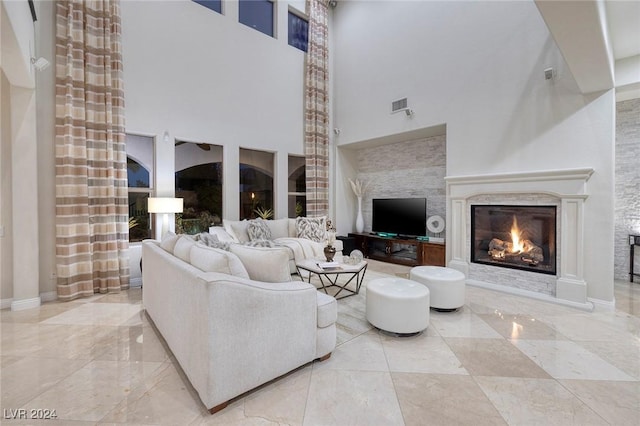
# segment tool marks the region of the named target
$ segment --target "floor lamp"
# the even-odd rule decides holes
[[[163,214],[163,219],[162,230],[160,236],[160,240],[169,230],[169,213],[183,213],[183,198],[155,197],[150,197],[148,200],[148,212],[150,213]]]

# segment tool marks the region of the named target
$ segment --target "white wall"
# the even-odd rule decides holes
[[[38,207],[40,271],[39,272],[41,294],[49,295],[49,298],[55,298],[56,284],[56,279],[53,275],[56,271],[56,261],[55,248],[56,240],[55,225],[56,221],[55,204],[56,191],[55,184],[55,6],[55,2],[47,1],[35,1],[38,20],[35,24],[36,42],[36,51],[38,55],[44,57],[51,62],[51,66],[36,74],[36,106],[38,149]]]
[[[0,225],[3,234],[0,238],[0,300],[8,300],[12,298],[13,290],[13,241],[12,198],[11,129],[11,106],[9,93],[10,86],[4,72],[0,69],[0,124],[0,207]],[[7,307],[10,302],[5,302],[3,308]]]
[[[237,2],[225,2],[225,15],[217,14],[191,1],[128,1],[121,3],[123,31],[124,72],[126,97],[126,126],[128,132],[162,135],[166,130],[170,136],[169,144],[158,138],[156,157],[156,183],[159,196],[174,195],[174,139],[223,145],[224,162],[224,218],[234,219],[238,218],[239,190],[238,160],[240,148],[276,151],[276,217],[287,217],[287,168],[288,154],[303,154],[303,75],[304,53],[288,45],[286,35],[288,2],[276,2],[278,27],[277,38],[271,38],[238,22]]]
[[[500,2],[473,1],[465,2],[430,2],[379,1],[375,2],[340,2],[335,12],[334,36],[341,41],[335,45],[335,125],[341,129],[339,144],[343,145],[445,123],[447,127],[447,176],[591,167],[596,171],[588,183],[590,196],[586,203],[585,222],[586,276],[589,297],[609,301],[613,300],[613,196],[614,96],[612,91],[586,97],[580,93],[534,3],[526,1]],[[403,114],[390,114],[390,102],[405,96],[415,113],[412,119]],[[338,205],[338,223],[353,217],[353,213]],[[556,69],[556,77],[552,82],[544,80],[544,70],[547,66]]]

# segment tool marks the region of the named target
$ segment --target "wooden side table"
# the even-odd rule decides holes
[[[629,272],[630,282],[634,283],[633,282],[634,275],[640,277],[640,274],[636,273],[634,273],[634,248],[636,245],[640,245],[640,235],[633,235],[629,234],[630,256],[630,261]]]

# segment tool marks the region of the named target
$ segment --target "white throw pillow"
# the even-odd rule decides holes
[[[247,229],[248,221],[246,220],[239,221],[223,220],[223,224],[226,231],[234,238],[235,242],[246,242],[250,241],[249,234],[248,236]]]
[[[209,233],[216,236],[220,242],[232,242],[235,240],[234,239],[223,227],[219,226],[209,227]]]
[[[271,220],[265,221],[271,232],[271,239],[289,237],[289,221],[288,217],[283,219]]]
[[[237,255],[244,265],[251,279],[264,282],[286,282],[291,281],[291,277],[289,265],[289,249],[285,248],[280,248],[250,247],[235,244],[231,246],[231,252]]]
[[[326,216],[316,218],[300,217],[296,217],[296,225],[297,237],[307,239],[318,242],[325,242],[327,237],[326,224]]]
[[[242,278],[250,279],[249,274],[243,263],[235,254],[218,248],[206,246],[202,244],[197,245],[200,250],[192,248],[190,253],[193,257],[194,253],[197,258],[191,260],[191,264],[197,268],[207,272],[220,272]],[[226,268],[220,271],[214,271],[218,266],[217,260],[205,258],[208,256],[212,256],[219,260],[219,256],[224,256],[226,263]]]
[[[206,272],[219,272],[227,274],[231,274],[229,266],[228,256],[202,244],[197,243],[191,247],[190,254],[190,261],[192,265]]]
[[[190,263],[190,252],[191,248],[196,242],[191,238],[187,236],[184,235],[180,236],[175,244],[173,254],[184,261]]]
[[[178,240],[180,236],[170,231],[169,230],[162,238],[160,245],[161,248],[170,253],[173,253],[175,245]]]

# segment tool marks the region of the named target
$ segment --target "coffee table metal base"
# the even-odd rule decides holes
[[[297,272],[303,281],[305,280],[300,272],[302,270],[309,272],[308,281],[310,284],[312,275],[317,275],[322,286],[319,290],[323,290],[327,294],[329,294],[328,289],[335,287],[339,289],[335,294],[331,295],[337,299],[344,298],[358,294],[364,279],[367,267],[367,263],[365,262],[361,269],[355,270],[324,270],[320,271],[316,268],[309,268],[302,265],[296,265]],[[340,275],[345,275],[349,276],[348,280],[343,284],[339,284],[338,281]],[[346,287],[351,283],[355,281],[355,290]],[[346,293],[341,296],[338,295],[344,291]]]

